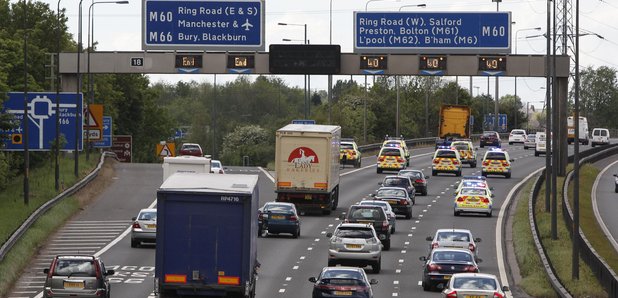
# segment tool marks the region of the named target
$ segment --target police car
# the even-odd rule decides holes
[[[347,164],[353,164],[355,168],[360,168],[361,164],[361,153],[358,149],[356,142],[352,139],[342,139],[340,143],[340,163],[344,166]]]
[[[435,176],[439,173],[453,173],[457,176],[461,176],[462,172],[462,164],[460,156],[458,151],[454,147],[446,146],[440,146],[435,152],[433,157],[432,168],[432,176]]]
[[[482,176],[493,175],[502,175],[507,178],[511,178],[511,164],[514,160],[510,158],[508,152],[498,148],[493,148],[485,153],[482,163]]]
[[[406,161],[406,167],[409,166],[410,162],[410,152],[408,148],[404,138],[402,137],[390,137],[387,135],[382,145],[382,148],[387,147],[391,147],[402,148]]]
[[[492,194],[493,187],[490,187],[485,178],[486,177],[480,176],[476,176],[472,177],[468,176],[466,176],[460,181],[456,183],[458,183],[457,187],[455,191],[455,195],[458,195],[462,188],[467,187],[483,188],[487,190],[488,194]],[[476,177],[481,177],[484,179],[480,179]]]
[[[455,198],[454,205],[454,216],[458,216],[462,213],[480,213],[484,214],[488,217],[492,216],[493,195],[488,192],[485,188],[469,187],[463,187],[459,192]]]
[[[451,143],[451,146],[456,148],[459,152],[461,159],[462,163],[469,164],[471,168],[476,168],[477,164],[477,154],[475,149],[471,141],[458,140]]]

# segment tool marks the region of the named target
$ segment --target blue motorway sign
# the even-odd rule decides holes
[[[264,37],[264,6],[262,0],[222,1],[205,0],[181,1],[159,0],[143,0],[143,21],[142,38],[144,50],[175,50],[179,49],[190,50],[214,50],[261,51],[265,50]]]
[[[460,53],[491,54],[510,53],[511,41],[511,12],[355,12],[354,19],[354,53],[443,53],[456,54]]]
[[[94,148],[110,148],[112,145],[112,125],[113,121],[111,116],[103,116],[102,138],[100,141],[91,141]]]
[[[75,150],[76,131],[76,122],[82,124],[82,114],[83,98],[82,94],[77,95],[74,93],[60,93],[57,99],[55,93],[28,93],[27,116],[26,124],[24,124],[24,93],[11,92],[3,107],[2,113],[12,114],[14,119],[17,123],[17,127],[0,133],[7,134],[11,137],[4,141],[4,146],[2,150],[13,151],[24,151],[24,145],[23,139],[25,132],[25,125],[28,125],[28,149],[34,151],[48,151],[52,149],[52,143],[56,136],[56,119],[59,120],[60,135],[64,135],[66,142],[60,149],[62,151],[70,151]],[[77,125],[79,131],[77,135],[78,141],[78,150],[82,150],[83,132],[83,125]],[[56,99],[59,100],[59,110],[56,109]],[[11,136],[20,136],[18,138]]]
[[[501,132],[507,132],[507,119],[508,119],[506,114],[499,114],[498,121],[498,131]]]

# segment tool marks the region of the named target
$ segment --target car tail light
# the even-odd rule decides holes
[[[464,202],[465,198],[464,200],[464,197],[458,197],[457,200],[457,202]]]
[[[439,248],[439,243],[435,242],[436,243],[432,243],[431,247],[432,249]]]
[[[486,161],[483,161],[482,165],[485,166],[489,165],[489,161],[488,160],[484,160]]]
[[[427,266],[427,270],[430,272],[436,272],[442,269],[442,267],[438,265],[432,264],[431,264]]]
[[[298,221],[298,220],[297,216],[293,215],[289,217],[289,220],[292,221]]]
[[[404,161],[403,158],[402,158],[398,156],[399,157],[396,157],[397,162],[399,162],[400,163]]]
[[[508,166],[508,162],[506,161],[502,161],[502,166]]]
[[[416,182],[414,183],[420,183],[418,184],[423,183],[423,180],[422,179],[418,179],[414,181]]]
[[[468,249],[473,252],[475,251],[475,247],[474,244],[469,244]]]
[[[137,221],[135,221],[132,226],[133,229],[141,229],[141,227]]]
[[[399,203],[403,205],[407,205],[408,203],[406,199],[401,199],[400,198]]]
[[[99,264],[97,261],[94,261],[95,268],[96,272],[96,275],[97,279],[101,279],[102,278],[101,275]]]
[[[457,292],[455,291],[453,291],[447,294],[446,295],[445,297],[448,298],[457,298]]]
[[[55,257],[52,261],[48,274],[48,276],[46,277],[51,278],[53,275],[53,273],[55,269],[56,264],[56,260]]]
[[[355,150],[354,152],[353,150],[350,154],[353,156],[357,155],[356,154]]]
[[[455,160],[454,160],[451,162],[455,165],[458,165],[459,163],[459,161]]]
[[[224,173],[222,169],[220,169],[219,172],[219,174],[223,174]]]
[[[386,220],[382,222],[382,227],[384,228],[388,228],[389,224],[388,220]]]
[[[497,292],[494,292],[493,298],[504,298],[505,296]]]
[[[385,159],[385,157],[384,156],[380,156],[378,159],[378,161],[384,161]]]
[[[471,272],[475,273],[478,272],[478,268],[475,266],[474,266],[470,265],[472,266],[468,266],[463,270],[466,272]]]
[[[436,159],[434,159],[433,162],[434,164],[438,164],[440,161]]]
[[[489,204],[490,202],[488,198],[482,198],[482,202],[486,204]]]

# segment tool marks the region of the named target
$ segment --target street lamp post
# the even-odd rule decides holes
[[[57,12],[56,45],[56,69],[55,73],[57,82],[56,83],[56,111],[60,111],[59,96],[60,91],[59,70],[59,65],[60,43],[61,36],[60,9],[60,4],[61,0],[57,0]],[[56,123],[55,150],[55,190],[58,191],[59,189],[59,149],[60,144],[59,140],[60,136],[60,118],[57,114],[56,119]]]
[[[88,104],[94,104],[94,89],[93,76],[90,70],[91,63],[90,56],[94,42],[94,17],[93,10],[95,4],[115,3],[113,4],[128,4],[130,1],[93,1],[89,7],[88,18],[88,31],[87,42],[88,46],[87,57],[87,63],[88,85],[88,93],[89,97]],[[85,113],[86,121],[86,160],[89,160],[90,144],[90,136],[89,113],[89,109],[86,109]]]
[[[79,121],[79,116],[82,112],[82,106],[80,103],[81,82],[81,78],[80,59],[82,51],[82,4],[83,0],[79,0],[78,19],[78,35],[77,62],[77,73],[76,96],[75,133],[75,140],[74,163],[74,173],[75,177],[79,177],[79,138],[83,137],[82,133],[80,129],[80,125],[83,125],[83,121]]]
[[[328,74],[328,87],[327,92],[328,92],[327,96],[328,100],[328,124],[331,124],[332,104],[332,74]],[[333,0],[330,0],[329,13],[329,44],[332,45],[332,10]]]
[[[308,75],[304,75],[305,80],[305,99],[304,114],[304,118],[308,120],[309,114],[309,95],[308,84],[310,89],[310,78]],[[304,27],[304,44],[308,44],[310,42],[307,38],[307,24],[303,24],[283,23],[278,23],[278,25],[283,26],[300,26]],[[297,40],[289,39],[283,39],[283,41],[295,41]]]
[[[526,31],[530,31],[534,30],[537,31],[541,30],[541,27],[536,27],[532,28],[526,28],[517,30],[515,35],[514,50],[514,51],[517,56],[517,46],[518,36],[519,32]],[[515,124],[514,122],[515,129],[517,126],[517,77],[514,77],[514,85],[515,105],[515,111],[514,118]]]

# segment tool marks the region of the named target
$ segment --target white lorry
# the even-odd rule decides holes
[[[337,208],[339,192],[339,150],[341,135],[341,127],[329,125],[316,125],[290,124],[276,131],[275,171],[276,171],[275,191],[277,195],[276,201],[294,203],[299,210],[306,211],[319,211],[327,215]]]
[[[588,122],[586,117],[579,117],[579,141],[581,144],[588,145],[590,136],[589,138]],[[575,135],[575,130],[574,117],[571,116],[567,118],[567,125],[568,131],[567,140],[568,144],[574,143]]]
[[[173,157],[165,157],[162,165],[163,169],[163,181],[173,174],[178,172],[187,173],[211,173],[211,159],[206,157],[199,157],[187,155],[183,156]]]

